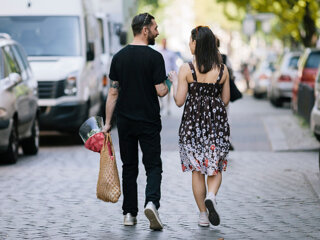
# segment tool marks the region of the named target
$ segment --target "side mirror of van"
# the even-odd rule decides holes
[[[120,34],[119,39],[120,37],[120,44],[122,45],[126,45],[127,43],[127,31],[121,31]]]
[[[95,57],[94,47],[94,43],[93,42],[89,42],[87,46],[87,61],[93,61]]]
[[[10,73],[5,83],[4,89],[5,88],[7,90],[12,88],[19,84],[21,81],[22,83],[22,79],[20,75],[21,74],[15,73]]]

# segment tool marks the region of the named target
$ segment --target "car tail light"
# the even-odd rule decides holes
[[[103,86],[107,86],[108,82],[108,78],[105,74],[103,77]]]
[[[0,118],[3,118],[7,116],[7,110],[3,108],[0,108]]]
[[[262,74],[259,76],[259,80],[265,80],[269,78],[266,74]]]
[[[279,82],[290,82],[291,81],[291,77],[288,75],[281,75],[278,79]]]

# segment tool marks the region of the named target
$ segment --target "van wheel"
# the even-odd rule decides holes
[[[5,163],[12,164],[16,163],[18,159],[19,140],[18,137],[18,130],[16,120],[13,120],[12,128],[11,131],[9,139],[9,143],[7,152],[3,154],[3,158]]]
[[[21,143],[22,148],[25,155],[33,155],[37,154],[39,147],[39,134],[40,130],[39,129],[39,125],[38,118],[35,118],[35,119],[32,126],[32,135],[28,138],[24,139]]]

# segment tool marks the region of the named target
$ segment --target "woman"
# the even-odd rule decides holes
[[[199,26],[192,30],[189,44],[190,50],[194,57],[193,62],[183,64],[180,69],[178,75],[174,72],[170,72],[169,77],[173,84],[173,92],[176,105],[180,107],[185,104],[182,120],[179,131],[179,144],[182,167],[183,172],[192,171],[192,187],[195,200],[200,211],[198,224],[201,226],[209,226],[209,222],[216,226],[220,224],[220,218],[217,211],[216,200],[216,196],[222,181],[222,170],[225,170],[227,165],[227,155],[229,151],[229,137],[230,133],[227,115],[225,107],[228,105],[230,97],[229,79],[227,67],[222,62],[221,56],[216,44],[216,37],[208,27],[204,26]],[[205,175],[207,175],[207,181],[208,195],[206,192]]]

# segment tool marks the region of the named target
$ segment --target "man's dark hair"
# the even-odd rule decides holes
[[[151,25],[152,21],[154,18],[151,14],[147,13],[143,13],[134,17],[132,21],[131,25],[133,32],[134,36],[140,34],[144,26],[148,26]]]
[[[206,73],[210,71],[213,67],[218,66],[222,63],[222,60],[221,55],[217,46],[217,39],[216,37],[210,29],[209,27],[198,26],[191,31],[191,38],[196,41],[195,54],[197,67],[200,73]]]

